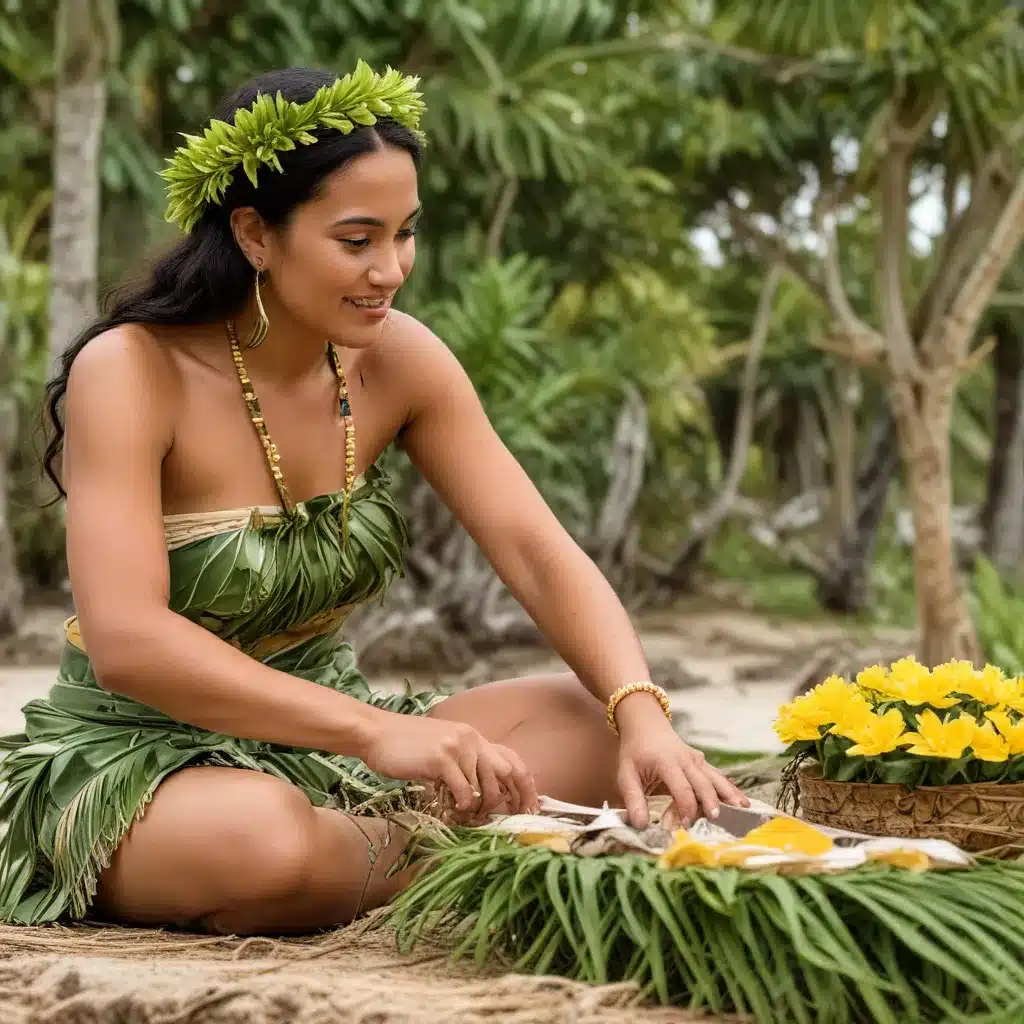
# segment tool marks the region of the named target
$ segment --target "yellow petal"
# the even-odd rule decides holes
[[[777,817],[754,829],[739,841],[743,844],[769,847],[786,852],[799,853],[811,856],[816,856],[829,852],[833,847],[832,839],[805,822],[798,819]]]
[[[930,861],[928,855],[922,851],[908,848],[901,848],[888,850],[868,850],[868,859],[886,863],[892,866],[915,872],[922,872],[928,870],[930,866]]]
[[[658,861],[658,867],[668,869],[690,866],[714,866],[716,859],[716,851],[714,847],[692,839],[687,831],[681,829],[675,833],[673,844],[661,855]]]
[[[561,853],[570,853],[569,839],[564,835],[552,833],[534,832],[525,832],[515,835],[515,841],[518,845],[530,847],[543,847]]]

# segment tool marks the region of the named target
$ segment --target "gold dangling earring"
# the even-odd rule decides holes
[[[259,347],[265,342],[269,331],[269,321],[262,302],[260,287],[261,278],[264,272],[260,269],[263,260],[258,260],[255,278],[255,295],[257,307],[257,318],[246,342],[246,348],[253,349]]]

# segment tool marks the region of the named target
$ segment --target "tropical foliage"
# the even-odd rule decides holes
[[[1016,173],[1021,40],[1017,8],[999,3],[854,3],[802,0],[771,6],[731,0],[708,7],[679,0],[534,0],[510,6],[484,0],[237,3],[233,0],[90,0],[103,41],[106,96],[99,167],[103,195],[97,241],[102,281],[112,283],[170,236],[159,172],[185,133],[197,133],[220,97],[259,69],[291,65],[354,68],[359,58],[421,77],[429,147],[421,185],[425,208],[417,265],[402,302],[445,337],[466,364],[500,433],[569,526],[624,591],[638,600],[697,582],[702,567],[754,576],[761,593],[835,608],[916,610],[928,637],[968,635],[942,609],[959,609],[955,561],[974,555],[976,540],[915,563],[892,514],[911,506],[917,550],[946,536],[941,519],[952,502],[986,509],[984,543],[1009,581],[1015,552],[1024,550],[1024,471],[1016,471],[1014,420],[1015,363],[1003,357],[986,367],[985,335],[995,323],[1003,355],[1016,343],[1012,267],[995,299],[1004,313],[981,323],[971,374],[958,395],[935,390],[933,437],[941,476],[926,501],[905,449],[903,484],[885,514],[890,479],[900,477],[896,428],[907,329],[927,379],[944,382],[935,333],[1006,210]],[[42,0],[9,0],[0,15],[0,188],[5,198],[3,384],[14,383],[20,426],[9,457],[11,515],[21,570],[35,584],[61,577],[58,520],[38,510],[36,406],[47,365],[45,296],[59,87],[55,6]],[[421,543],[408,601],[463,593],[441,617],[460,630],[494,584],[455,526],[409,481],[405,499]],[[924,564],[945,566],[940,588],[920,586]],[[777,272],[762,330],[756,329],[769,277]],[[986,439],[993,422],[1006,434],[1000,446]],[[452,587],[469,565],[476,583]]]

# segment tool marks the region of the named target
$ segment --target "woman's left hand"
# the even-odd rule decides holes
[[[645,828],[649,822],[647,795],[657,791],[667,793],[672,799],[684,828],[701,816],[713,820],[718,817],[720,803],[736,806],[749,806],[749,799],[721,772],[708,763],[702,753],[687,745],[677,734],[654,698],[644,694],[635,694],[620,703],[616,711],[616,722],[620,737],[618,784],[631,824],[637,828]]]

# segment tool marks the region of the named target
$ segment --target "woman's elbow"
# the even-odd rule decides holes
[[[153,643],[155,632],[154,626],[144,619],[139,620],[134,618],[127,621],[90,623],[87,629],[82,631],[83,646],[90,659],[94,676],[99,687],[104,690],[131,696],[133,684],[145,676],[147,664],[152,669],[154,658]]]

